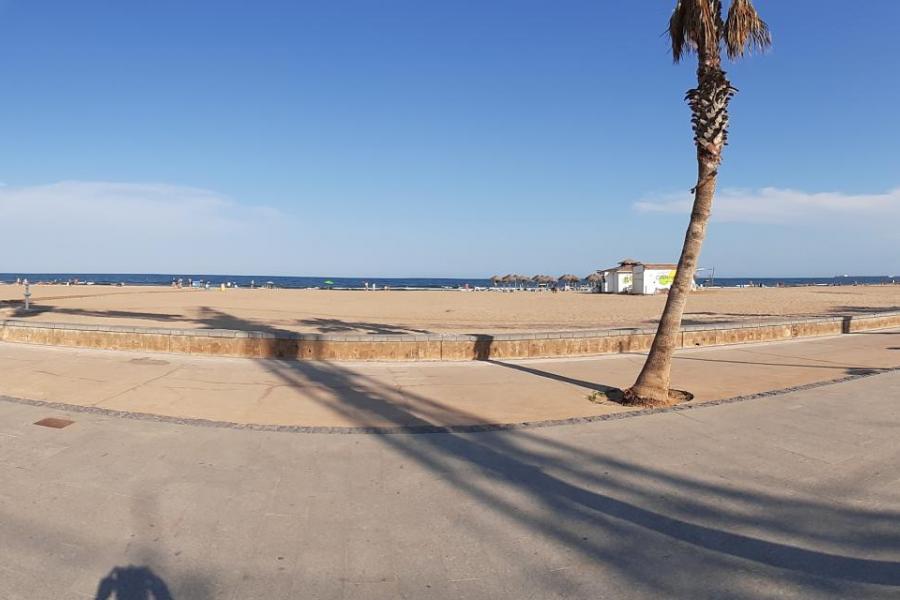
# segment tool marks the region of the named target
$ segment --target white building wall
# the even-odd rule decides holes
[[[640,294],[655,294],[659,292],[670,288],[674,279],[675,269],[646,269],[640,265],[635,268],[634,288],[631,293]]]
[[[634,270],[634,275],[632,288],[630,293],[635,294],[642,294],[646,293],[644,289],[645,271],[640,267],[636,267]]]
[[[601,273],[604,277],[604,279],[601,288],[601,292],[606,293],[617,293],[618,287],[618,277],[616,271],[602,271]]]
[[[605,275],[605,280],[601,287],[601,292],[608,293],[627,293],[631,291],[633,282],[633,273],[629,271],[624,272],[617,269],[613,270],[601,271],[601,275]]]

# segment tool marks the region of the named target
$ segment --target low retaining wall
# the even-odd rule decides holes
[[[0,341],[84,348],[179,353],[195,355],[304,360],[385,360],[389,361],[442,360],[451,361],[579,356],[647,351],[656,329],[618,329],[545,333],[521,333],[490,335],[429,334],[425,335],[350,335],[199,329],[167,329],[37,322],[20,319],[0,320]],[[737,323],[686,326],[681,330],[679,347],[685,348],[781,340],[796,338],[833,335],[900,326],[900,311],[862,315],[799,319],[761,323]]]

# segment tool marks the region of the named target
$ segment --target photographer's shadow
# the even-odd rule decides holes
[[[144,566],[129,565],[124,567],[115,567],[99,582],[95,600],[174,600],[172,595],[166,583],[149,568]]]

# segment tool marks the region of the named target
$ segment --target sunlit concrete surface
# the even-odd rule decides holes
[[[180,425],[56,411],[0,400],[0,596],[7,599],[95,598],[113,588],[152,589],[175,598],[542,598],[887,598],[900,596],[900,373],[889,373],[801,392],[696,409],[578,425],[487,433],[396,435],[278,433]],[[48,415],[75,421],[61,430],[32,425]]]
[[[197,419],[245,424],[298,427],[410,427],[422,429],[483,424],[516,424],[618,414],[630,410],[615,404],[590,402],[588,396],[632,383],[645,358],[640,354],[558,360],[482,361],[459,363],[336,363],[235,359],[71,349],[0,343],[0,395],[101,409],[158,415],[176,419]],[[887,330],[806,340],[679,351],[674,362],[673,385],[693,392],[698,403],[772,391],[878,372],[900,366],[900,330]]]

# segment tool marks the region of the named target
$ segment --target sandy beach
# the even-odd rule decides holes
[[[267,289],[175,289],[167,287],[59,286],[32,286],[32,311],[23,311],[21,286],[0,285],[0,316],[38,321],[180,328],[207,328],[334,333],[490,333],[654,326],[663,308],[665,296],[604,295],[572,292],[518,292],[512,293],[445,291],[355,291]],[[900,309],[900,286],[849,286],[845,287],[744,288],[701,290],[690,297],[685,315],[685,324],[742,321],[769,321],[790,316],[828,316]]]

